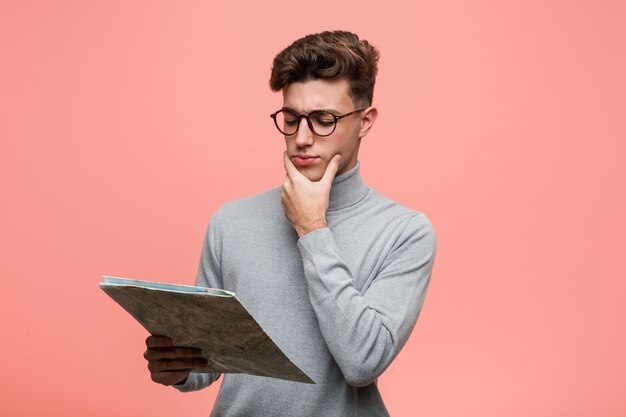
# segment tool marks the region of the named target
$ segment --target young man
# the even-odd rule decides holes
[[[358,153],[362,138],[370,132],[378,113],[372,102],[379,53],[369,43],[348,32],[337,31],[305,36],[278,54],[274,60],[270,83],[272,90],[283,92],[283,107],[271,115],[287,146],[283,158],[286,174],[282,187],[223,205],[211,220],[204,242],[196,285],[232,290],[287,356],[315,381],[315,385],[241,374],[224,374],[212,416],[388,416],[376,382],[406,342],[416,322],[428,286],[435,255],[435,233],[427,217],[390,200],[367,187],[361,179]],[[145,355],[154,381],[185,391],[202,389],[219,378],[219,374],[190,374],[190,370],[205,365],[195,349],[173,346],[168,338],[150,336]]]

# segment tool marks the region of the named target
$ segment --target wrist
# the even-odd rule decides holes
[[[299,237],[301,237],[316,230],[327,227],[327,224],[325,220],[319,220],[319,221],[308,223],[305,225],[296,225],[295,229]]]

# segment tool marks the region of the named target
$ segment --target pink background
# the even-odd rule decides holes
[[[373,189],[429,215],[438,233],[438,253],[429,294],[415,331],[402,353],[378,382],[392,416],[626,416],[626,266],[626,144],[626,3],[622,1],[541,1],[317,2],[67,1],[4,1],[0,1],[0,232],[1,416],[208,416],[218,387],[186,395],[151,382],[142,356],[146,332],[97,288],[102,274],[184,283],[194,282],[204,230],[213,212],[224,202],[281,185],[283,142],[267,116],[281,105],[281,97],[268,89],[269,72],[273,55],[301,35],[341,27],[372,41],[382,52],[375,101],[381,115],[361,150],[362,176]]]

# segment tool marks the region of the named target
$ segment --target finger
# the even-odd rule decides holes
[[[288,177],[294,179],[292,178],[297,178],[298,176],[302,176],[293,163],[290,158],[287,152],[288,151],[285,151],[283,156],[284,166]]]
[[[186,358],[188,359],[165,360],[161,360],[148,363],[148,368],[151,373],[168,372],[172,371],[191,370],[204,367],[208,365],[208,360],[201,358]]]
[[[154,373],[150,374],[153,381],[164,385],[172,385],[180,382],[186,379],[189,375],[189,371],[185,370],[185,371],[164,372]]]
[[[148,348],[163,347],[168,347],[173,345],[173,342],[171,338],[164,336],[157,336],[151,335],[146,338],[146,344]]]
[[[180,347],[168,347],[164,348],[149,348],[144,354],[144,358],[147,360],[173,359],[176,358],[198,358],[202,357],[202,350],[198,348]]]
[[[331,184],[338,170],[341,160],[341,155],[336,154],[331,160],[327,166],[324,174],[321,180]]]
[[[283,184],[281,192],[281,198],[285,198],[287,197],[293,192],[294,186],[293,180],[289,178],[286,178]]]

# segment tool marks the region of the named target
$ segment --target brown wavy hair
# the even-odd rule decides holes
[[[349,94],[354,104],[358,106],[372,104],[377,67],[380,54],[378,50],[365,40],[360,40],[356,34],[345,31],[327,31],[315,34],[311,34],[297,40],[283,50],[274,58],[270,80],[270,86],[273,91],[279,91],[293,82],[305,82],[316,79],[333,80],[345,77],[350,85]]]

